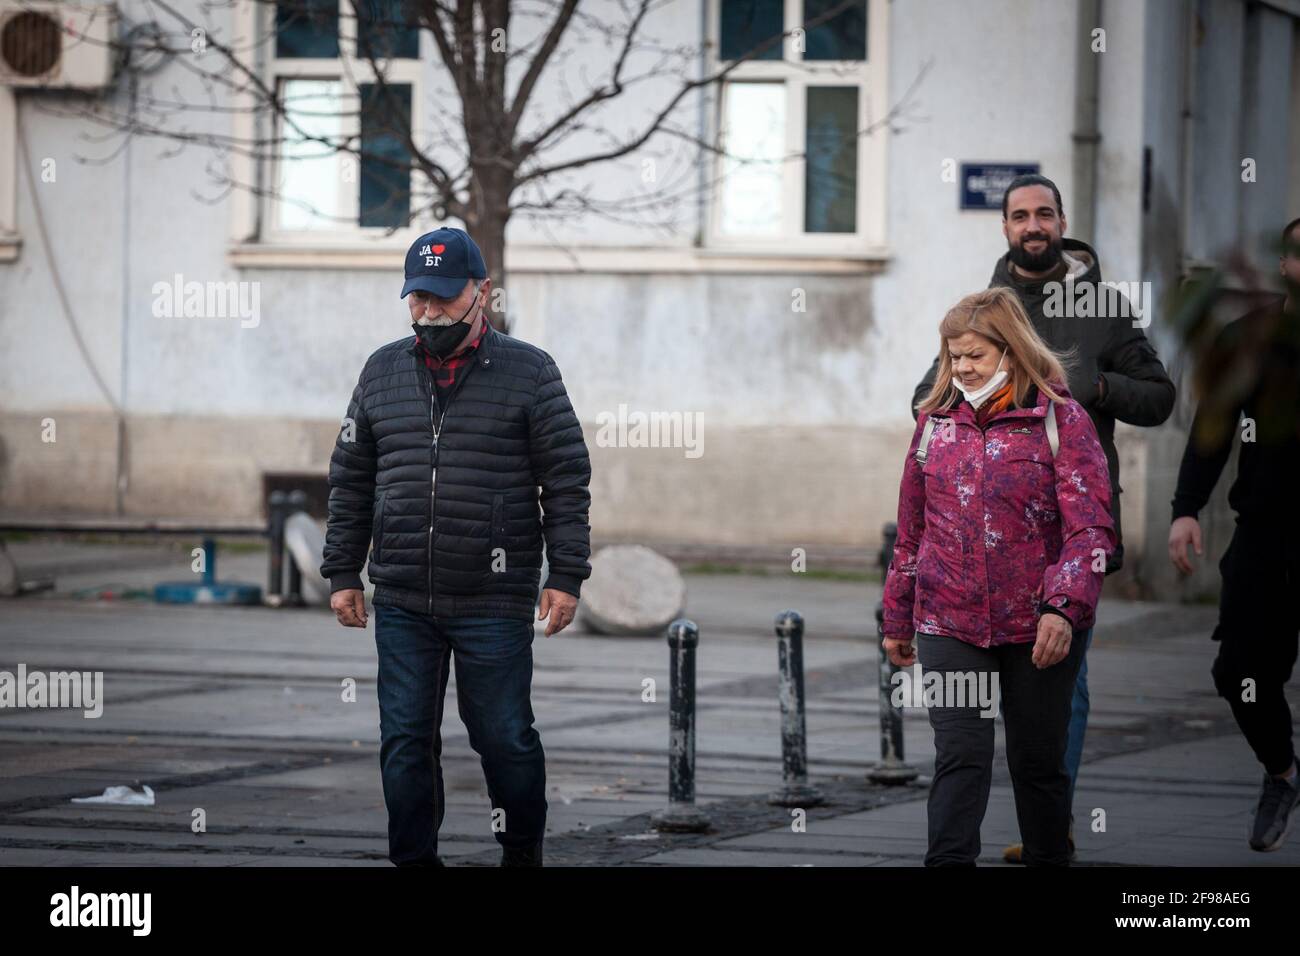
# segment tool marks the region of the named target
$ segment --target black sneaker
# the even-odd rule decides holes
[[[500,866],[505,867],[543,867],[543,848],[542,841],[538,841],[534,846],[518,848],[502,847],[502,855]]]
[[[1291,821],[1291,812],[1300,797],[1300,776],[1295,777],[1296,784],[1265,773],[1255,815],[1249,845],[1254,850],[1264,852],[1275,850],[1282,845],[1288,833]]]

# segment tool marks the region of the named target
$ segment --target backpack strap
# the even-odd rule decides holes
[[[920,441],[915,452],[915,458],[918,463],[924,465],[927,459],[928,453],[928,446],[932,437],[935,425],[935,420],[932,416],[927,418],[927,421],[923,429]]]
[[[1055,402],[1049,401],[1047,407],[1045,418],[1045,428],[1051,452],[1054,459],[1058,456],[1060,443],[1059,432],[1055,411]],[[933,434],[936,421],[934,417],[929,417],[924,427],[915,454],[916,461],[924,466],[928,456],[928,447]]]
[[[1047,406],[1045,421],[1045,427],[1050,448],[1053,458],[1057,457],[1059,450],[1060,442],[1058,426],[1055,411],[1055,402],[1049,400]]]

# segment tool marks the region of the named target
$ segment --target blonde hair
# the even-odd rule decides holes
[[[930,392],[917,407],[918,412],[931,412],[955,405],[962,395],[953,383],[953,371],[948,342],[968,332],[973,332],[989,340],[1014,360],[1009,376],[1016,407],[1023,406],[1031,386],[1036,386],[1054,402],[1060,403],[1066,400],[1057,390],[1067,382],[1066,367],[1070,360],[1069,353],[1062,355],[1051,350],[1035,330],[1023,305],[1014,291],[1006,287],[995,287],[966,296],[950,309],[940,324],[940,359],[938,372]]]

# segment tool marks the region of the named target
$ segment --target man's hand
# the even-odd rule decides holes
[[[1194,547],[1196,555],[1200,556],[1204,554],[1201,531],[1197,518],[1190,516],[1177,518],[1171,525],[1168,542],[1169,557],[1177,570],[1186,575],[1194,573],[1194,567],[1187,554],[1189,544]]]
[[[364,599],[363,591],[359,589],[344,589],[332,593],[329,604],[341,626],[365,628],[367,623],[367,616]]]
[[[1072,628],[1070,622],[1060,615],[1048,612],[1042,614],[1038,621],[1037,636],[1031,658],[1037,668],[1044,669],[1060,662],[1068,655],[1072,639]]]
[[[575,617],[578,598],[561,590],[548,588],[543,590],[539,605],[538,621],[549,617],[544,636],[549,637],[567,627]]]
[[[898,667],[910,667],[916,662],[916,656],[913,641],[893,638],[883,638],[882,645],[889,661]]]

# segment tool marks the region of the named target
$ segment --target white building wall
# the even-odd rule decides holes
[[[983,0],[977,13],[958,0],[913,0],[889,5],[889,101],[896,102],[930,64],[887,146],[887,259],[839,276],[810,270],[798,260],[762,276],[717,268],[714,257],[689,252],[699,225],[689,202],[674,236],[586,221],[540,228],[520,218],[509,234],[523,264],[506,279],[519,334],[556,355],[596,456],[596,530],[607,535],[737,542],[862,545],[875,541],[882,521],[892,518],[899,466],[912,429],[908,406],[913,387],[935,354],[938,320],[959,297],[984,286],[1005,245],[997,212],[959,212],[958,183],[943,181],[944,161],[1035,161],[1059,184],[1070,212],[1076,16],[1074,3],[1055,0]],[[207,173],[208,152],[141,139],[103,166],[77,165],[74,156],[104,157],[112,150],[83,140],[92,126],[48,113],[49,94],[22,94],[21,111],[33,158],[57,157],[59,180],[38,193],[87,344],[115,395],[120,394],[122,326],[127,344],[125,406],[133,429],[127,509],[142,513],[256,514],[259,476],[266,471],[324,472],[335,428],[366,354],[410,330],[400,289],[401,251],[386,270],[231,266],[231,205],[198,199],[218,194]],[[71,343],[35,232],[33,198],[20,188],[19,223],[25,242],[18,262],[0,266],[0,403],[8,480],[0,494],[3,507],[103,511],[112,506],[113,431],[106,410]],[[1101,61],[1101,124],[1096,235],[1108,277],[1136,279],[1141,260],[1141,158],[1145,35],[1143,3],[1105,3],[1108,49]],[[688,410],[704,416],[705,457],[688,462],[679,450],[599,449],[593,443],[595,416],[622,403],[644,410]],[[241,328],[238,319],[169,319],[152,316],[153,286],[178,274],[202,281],[257,280],[262,318],[256,328]],[[556,241],[565,248],[634,247],[618,270],[536,269],[524,251]],[[697,44],[701,9],[695,0],[680,0],[655,26],[667,43]],[[77,442],[42,447],[34,423],[47,414],[79,423]],[[653,82],[622,99],[609,122],[630,125],[657,100]],[[639,162],[586,174],[603,189],[639,182]],[[597,69],[608,51],[598,44],[576,52],[564,72]],[[644,262],[663,250],[685,251],[691,268],[656,268]],[[154,81],[202,95],[185,71],[169,66]],[[446,80],[429,82],[423,110],[440,110]],[[789,308],[794,288],[807,291],[807,314]],[[538,92],[544,105],[563,102],[552,84]],[[127,93],[119,86],[111,102],[123,108]],[[694,96],[681,122],[694,124]],[[190,126],[227,121],[188,117]]]

